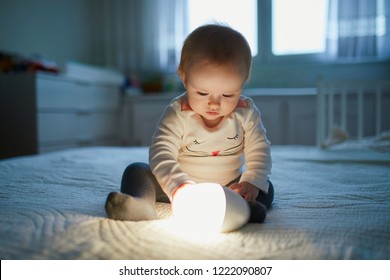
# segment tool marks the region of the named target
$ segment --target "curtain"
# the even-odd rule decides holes
[[[101,0],[96,2],[99,6],[98,16],[101,27],[95,34],[96,38],[96,46],[99,50],[101,63],[110,67],[124,71],[125,73],[138,72],[152,72],[159,73],[176,72],[176,68],[178,64],[180,56],[181,45],[184,40],[187,33],[187,0]]]
[[[343,60],[388,59],[390,58],[390,25],[389,0],[329,0],[329,13],[327,46],[328,54],[330,58]]]

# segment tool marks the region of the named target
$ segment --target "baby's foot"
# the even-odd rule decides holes
[[[257,201],[250,201],[252,202],[248,202],[248,203],[250,207],[250,217],[248,222],[251,223],[261,223],[265,220],[266,216],[267,209],[266,208],[263,204]]]
[[[106,202],[105,207],[107,215],[110,219],[120,220],[137,221],[157,219],[157,214],[155,210],[155,204],[151,205],[148,201],[128,195],[123,193],[117,192],[111,192],[108,196]]]

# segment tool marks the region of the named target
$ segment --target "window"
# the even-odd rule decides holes
[[[327,11],[328,4],[326,0],[272,0],[272,53],[275,55],[291,55],[298,54],[321,53],[326,50]]]
[[[390,36],[388,28],[390,5],[387,0],[241,0],[187,0],[187,13],[186,22],[188,26],[187,31],[191,32],[197,27],[206,23],[217,22],[225,23],[241,32],[246,38],[251,48],[255,63],[337,62],[386,60],[390,58]]]
[[[258,27],[257,16],[258,12],[257,7],[257,0],[243,0],[237,1],[215,0],[188,0],[189,33],[194,30],[194,29],[203,24],[215,22],[228,24],[228,25],[242,33],[247,40],[251,48],[252,55],[256,57],[258,50],[258,36],[257,25]]]
[[[268,0],[271,5],[271,18],[269,22],[271,26],[270,37],[271,44],[270,48],[271,60],[276,61],[292,61],[296,59],[311,61],[317,60],[324,61],[370,61],[388,59],[390,55],[389,47],[390,43],[390,37],[386,29],[390,5],[384,0],[293,0]],[[267,21],[259,23],[267,26]],[[264,4],[260,9],[265,8]]]

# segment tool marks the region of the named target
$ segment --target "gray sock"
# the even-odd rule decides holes
[[[130,195],[118,192],[111,192],[108,196],[106,202],[105,207],[107,215],[110,219],[121,220],[133,221],[137,221],[157,219],[157,214],[155,208],[155,203],[151,203],[150,200],[131,196]]]

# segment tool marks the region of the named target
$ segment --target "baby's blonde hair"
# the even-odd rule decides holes
[[[231,63],[237,66],[243,75],[245,82],[249,79],[252,60],[251,51],[249,45],[243,35],[237,31],[227,26],[218,24],[208,24],[197,28],[188,36],[184,42],[181,54],[180,63],[178,69],[179,73],[187,73],[190,68],[193,64],[206,62],[213,63],[220,65]]]

